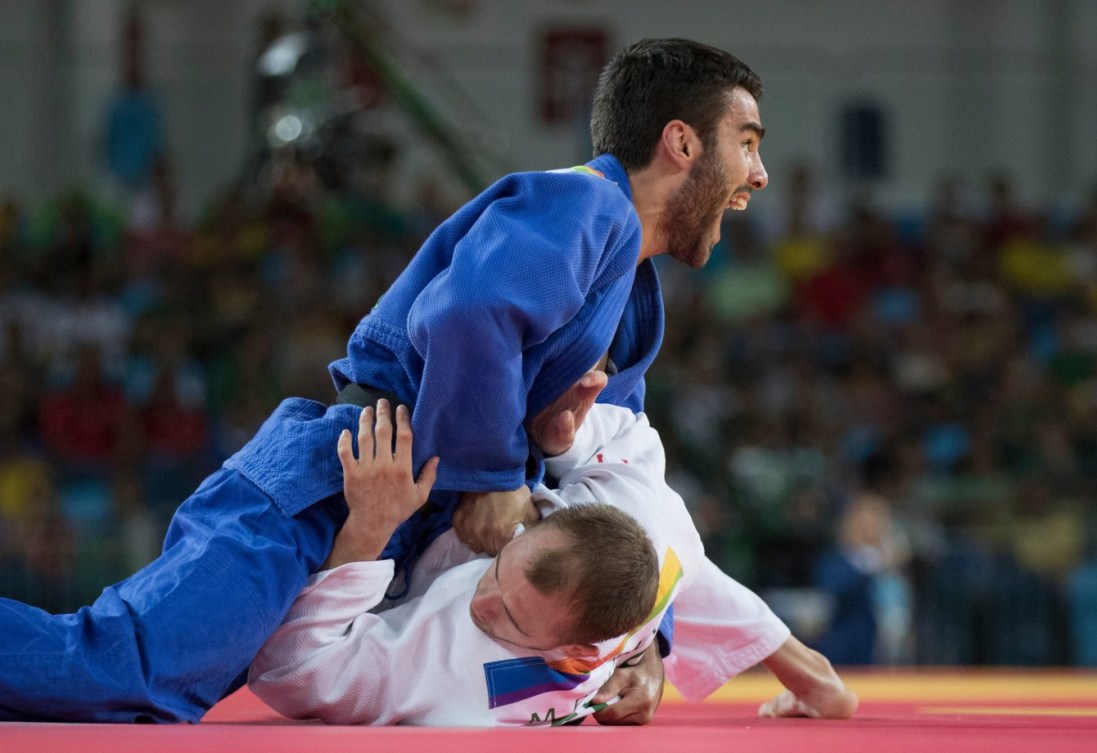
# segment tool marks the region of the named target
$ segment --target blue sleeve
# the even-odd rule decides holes
[[[673,633],[674,629],[673,612],[673,604],[671,604],[664,614],[662,619],[656,636],[661,657],[665,658],[670,655],[673,647]]]
[[[516,489],[524,482],[528,447],[524,427],[530,382],[523,368],[526,352],[547,339],[579,312],[593,287],[603,284],[608,258],[638,251],[629,234],[620,232],[623,224],[636,221],[626,198],[613,184],[585,176],[541,176],[539,181],[527,177],[517,183],[515,190],[490,204],[455,246],[451,264],[423,288],[409,312],[408,333],[424,364],[416,406],[416,435],[430,436],[442,459],[435,488],[468,491]]]

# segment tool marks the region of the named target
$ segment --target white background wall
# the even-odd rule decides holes
[[[607,28],[613,48],[643,36],[686,36],[723,47],[743,58],[762,76],[766,89],[761,112],[768,131],[763,153],[776,187],[788,162],[802,156],[820,168],[826,185],[845,191],[838,177],[838,112],[852,100],[876,102],[884,109],[889,127],[889,177],[876,186],[881,204],[898,209],[919,209],[940,172],[957,170],[976,182],[996,168],[1013,173],[1024,200],[1068,208],[1097,177],[1097,0],[775,0],[747,4],[724,0],[376,0],[393,27],[395,44],[429,54],[446,75],[432,75],[422,82],[428,92],[454,81],[492,124],[479,135],[500,149],[511,166],[518,169],[570,165],[585,158],[588,143],[580,125],[547,128],[537,119],[535,41],[550,26],[593,25]],[[0,0],[0,191],[33,200],[74,183],[94,184],[101,170],[96,149],[105,110],[117,82],[120,18],[130,4],[121,0]],[[304,2],[253,0],[138,0],[145,19],[149,79],[163,106],[169,143],[177,165],[185,211],[193,211],[200,201],[234,175],[245,157],[249,67],[260,13],[271,6],[299,12]],[[415,148],[416,169],[427,168],[435,157],[430,149]],[[410,125],[404,139],[418,144]]]

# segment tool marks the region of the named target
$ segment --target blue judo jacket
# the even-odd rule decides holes
[[[664,314],[657,276],[650,259],[638,265],[641,228],[632,201],[627,175],[615,158],[604,155],[579,168],[505,176],[436,229],[405,270],[351,335],[347,356],[329,365],[337,389],[353,382],[389,391],[413,407],[416,467],[437,454],[441,459],[433,499],[447,492],[512,490],[524,483],[529,448],[523,424],[571,386],[608,351],[618,370],[598,399],[638,411],[643,409],[644,375],[662,343]],[[301,400],[288,400],[272,415],[251,444],[227,462],[266,492],[290,516],[342,489],[341,469],[333,448],[340,429],[355,425],[353,417],[337,426],[317,421],[324,408]],[[300,447],[315,444],[307,472],[301,473]],[[314,442],[301,442],[300,432],[319,432]],[[294,456],[279,458],[279,446]]]

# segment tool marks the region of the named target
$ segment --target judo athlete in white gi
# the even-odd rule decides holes
[[[627,664],[652,645],[662,615],[677,591],[699,571],[704,549],[680,497],[648,504],[653,484],[644,446],[629,447],[624,437],[609,453],[632,452],[633,473],[604,473],[595,465],[561,479],[562,494],[539,489],[534,496],[547,518],[508,542],[495,559],[475,554],[450,532],[440,537],[421,555],[405,602],[377,614],[368,611],[379,603],[393,575],[392,561],[350,561],[314,575],[283,622],[253,661],[248,684],[271,707],[291,717],[317,717],[334,724],[415,724],[443,726],[516,726],[554,724],[597,712],[588,703],[620,664]],[[615,565],[619,554],[629,560],[643,560],[618,550],[629,542],[604,540],[631,525],[649,565],[646,572],[608,573],[604,586],[611,592],[622,579],[640,580],[647,589],[646,604],[625,596],[636,616],[615,631],[591,641],[573,639],[574,602],[590,601],[589,611],[597,613],[603,600],[569,587],[554,598],[531,586],[530,566],[539,553],[572,547],[577,560],[588,561],[590,549],[604,549],[606,565]],[[410,450],[402,450],[401,439],[411,446],[405,411],[398,411],[397,460],[382,451],[373,459],[373,417],[367,407],[359,430],[359,460],[354,460],[347,435],[342,436],[340,452],[350,508],[395,494],[377,485],[359,468],[398,464],[410,484]],[[353,544],[352,559],[373,560],[387,537],[370,531],[370,545]],[[388,441],[384,402],[378,405],[376,446],[383,449]],[[555,520],[571,516],[582,525],[601,524],[596,531],[560,530]],[[410,506],[425,499],[427,477],[422,473]],[[623,498],[615,507],[585,504],[603,502],[606,495]],[[393,526],[409,514],[402,509],[387,518]],[[331,565],[345,558],[337,542]],[[344,529],[351,537],[368,527]]]
[[[547,460],[547,473],[558,480],[558,489],[538,488],[533,496],[545,520],[513,538],[492,560],[472,553],[451,531],[434,542],[417,565],[408,595],[400,605],[374,614],[394,573],[391,561],[376,561],[389,530],[425,499],[433,478],[433,464],[427,465],[416,484],[410,472],[410,429],[404,409],[397,410],[397,451],[373,454],[390,443],[387,417],[377,422],[375,446],[372,410],[363,410],[356,461],[346,432],[338,447],[352,513],[325,570],[313,576],[284,621],[253,662],[248,683],[257,695],[286,716],[346,724],[413,724],[443,726],[545,726],[578,720],[599,710],[596,696],[613,672],[645,659],[666,606],[677,598],[675,650],[666,664],[668,676],[689,697],[702,697],[748,666],[785,653],[774,673],[791,689],[759,710],[769,715],[850,716],[857,702],[823,658],[801,646],[758,597],[729,578],[704,558],[702,545],[683,502],[663,481],[664,459],[658,436],[642,414],[603,404],[590,410],[569,451]],[[653,606],[643,605],[641,623],[624,634],[595,642],[574,642],[573,594],[545,595],[529,583],[530,562],[565,538],[553,521],[584,514],[600,515],[607,505],[619,509],[641,525],[658,556],[658,584]],[[587,552],[606,543],[593,539],[573,542]],[[389,406],[380,403],[379,420]]]

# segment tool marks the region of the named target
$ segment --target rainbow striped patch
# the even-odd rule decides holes
[[[675,587],[683,577],[683,569],[679,558],[674,550],[668,546],[665,553],[663,564],[660,571],[656,602],[648,618],[649,621],[666,609]]]
[[[602,172],[585,165],[572,167],[572,171],[583,172],[602,178],[605,178],[605,174]]]
[[[602,172],[585,165],[573,166],[575,167],[555,169],[546,172],[560,174],[565,173],[578,172],[605,179],[606,175]]]
[[[495,708],[519,702],[547,692],[559,690],[572,690],[587,679],[589,675],[565,673],[553,668],[540,657],[523,658],[493,662],[484,665],[484,669],[488,692],[489,708]]]

